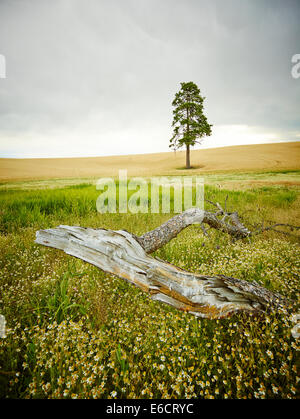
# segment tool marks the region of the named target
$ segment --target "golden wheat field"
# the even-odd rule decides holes
[[[135,155],[93,157],[71,158],[56,158],[16,159],[0,158],[0,182],[60,178],[87,178],[105,176],[117,176],[119,169],[126,169],[129,176],[171,175],[191,173],[195,174],[230,171],[249,171],[294,169],[299,168],[300,156],[300,142],[235,146],[197,150],[193,150],[191,154],[191,162],[193,169],[184,171],[185,159],[185,151]]]

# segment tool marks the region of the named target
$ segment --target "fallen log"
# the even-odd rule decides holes
[[[240,222],[235,212],[230,218],[230,223],[220,220],[215,213],[193,208],[175,216],[159,227],[139,237],[124,230],[115,230],[97,229],[61,225],[55,228],[37,231],[35,243],[62,250],[66,253],[92,264],[104,271],[126,280],[150,295],[153,300],[158,300],[199,317],[210,318],[223,318],[237,312],[246,312],[253,315],[259,315],[271,308],[287,312],[290,304],[285,298],[255,283],[222,275],[213,276],[201,275],[188,272],[160,259],[150,256],[150,254],[168,242],[189,225],[196,223],[205,223],[214,228],[225,231],[233,237],[246,237],[251,234]]]
[[[193,224],[200,224],[203,228],[203,224],[207,224],[211,228],[219,230],[228,234],[235,239],[245,238],[251,235],[251,233],[240,221],[236,212],[225,214],[218,203],[220,210],[215,213],[199,209],[200,208],[192,208],[181,213],[175,216],[160,226],[153,230],[146,233],[137,239],[147,253],[151,253],[164,245],[179,234],[185,228]],[[225,222],[226,217],[230,222]],[[222,219],[217,217],[223,215]],[[204,227],[204,234],[206,231]]]

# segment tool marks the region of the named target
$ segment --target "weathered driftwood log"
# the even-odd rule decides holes
[[[213,318],[222,318],[236,312],[242,311],[252,314],[261,314],[269,307],[286,310],[288,306],[288,301],[278,294],[274,293],[255,283],[229,277],[223,275],[213,276],[201,275],[187,272],[171,264],[148,255],[165,244],[178,234],[181,230],[191,224],[204,222],[215,228],[225,231],[234,237],[247,236],[250,232],[240,223],[236,214],[232,218],[230,224],[218,219],[215,214],[195,209],[191,209],[174,217],[156,229],[138,237],[124,230],[117,231],[66,226],[60,226],[56,228],[37,231],[35,242],[47,246],[63,250],[67,254],[72,255],[96,266],[104,271],[124,279],[150,294],[152,299],[161,301],[200,317]]]
[[[226,233],[237,239],[244,238],[252,234],[240,221],[236,212],[228,214],[223,213],[221,207],[219,206],[221,210],[216,213],[202,210],[198,208],[194,208],[187,210],[182,213],[175,216],[157,228],[146,233],[137,239],[147,253],[151,253],[164,245],[179,234],[185,228],[192,224],[199,224],[201,225],[206,224],[210,227]],[[232,223],[224,222],[227,217]],[[218,218],[218,215],[225,215],[222,219]],[[206,234],[206,230],[204,228],[204,234]]]

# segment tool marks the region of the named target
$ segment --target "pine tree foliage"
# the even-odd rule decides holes
[[[172,103],[173,108],[173,121],[172,125],[173,129],[173,135],[170,141],[170,147],[176,150],[186,145],[187,152],[186,167],[190,169],[190,147],[202,141],[203,137],[211,135],[211,126],[207,121],[207,119],[203,112],[203,104],[205,97],[201,96],[200,90],[194,82],[183,82],[181,85],[181,89],[176,93],[175,98]]]

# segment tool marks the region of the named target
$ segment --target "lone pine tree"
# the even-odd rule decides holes
[[[203,113],[203,102],[205,98],[200,94],[200,90],[194,82],[183,82],[179,91],[175,96],[172,105],[174,107],[173,114],[173,121],[172,125],[174,128],[173,135],[170,141],[170,145],[174,150],[186,146],[186,167],[187,169],[191,168],[190,161],[190,147],[195,145],[196,143],[200,143],[204,136],[211,136],[211,129],[212,125],[208,124],[206,116]]]

